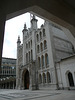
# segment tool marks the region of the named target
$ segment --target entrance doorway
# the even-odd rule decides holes
[[[24,75],[24,89],[29,89],[29,74],[28,70],[27,70]]]
[[[71,72],[69,72],[68,75],[69,84],[72,88],[74,85],[73,77]]]

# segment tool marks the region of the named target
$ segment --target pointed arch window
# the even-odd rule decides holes
[[[47,42],[48,41],[44,40],[44,49],[47,49]]]
[[[31,60],[33,60],[33,51],[31,49]]]
[[[51,83],[51,79],[50,74],[51,73],[47,72],[47,83]]]
[[[43,37],[45,37],[46,36],[45,29],[43,29]]]
[[[39,35],[37,33],[37,43],[39,40]]]
[[[42,38],[42,32],[40,32],[40,41]]]
[[[44,72],[43,75],[43,83],[46,83],[46,76]]]
[[[45,61],[46,67],[49,63],[49,60],[47,52],[45,55]]]

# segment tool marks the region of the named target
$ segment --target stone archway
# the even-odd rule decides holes
[[[68,75],[69,86],[72,87],[74,86],[74,82],[73,77],[71,72],[69,72]]]
[[[24,89],[29,89],[29,72],[26,68],[23,72],[23,77],[22,75],[23,79],[23,85]]]

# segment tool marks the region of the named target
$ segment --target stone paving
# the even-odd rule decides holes
[[[5,89],[0,89],[0,100],[75,100],[75,90],[38,90],[34,91],[26,90],[15,90],[7,89],[9,90]]]

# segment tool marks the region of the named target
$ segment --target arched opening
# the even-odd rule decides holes
[[[50,74],[51,73],[47,72],[47,83],[51,83],[51,79]]]
[[[29,89],[29,74],[28,70],[27,70],[24,75],[24,89]]]
[[[68,73],[68,78],[69,84],[72,88],[74,85],[73,77],[71,72]]]

